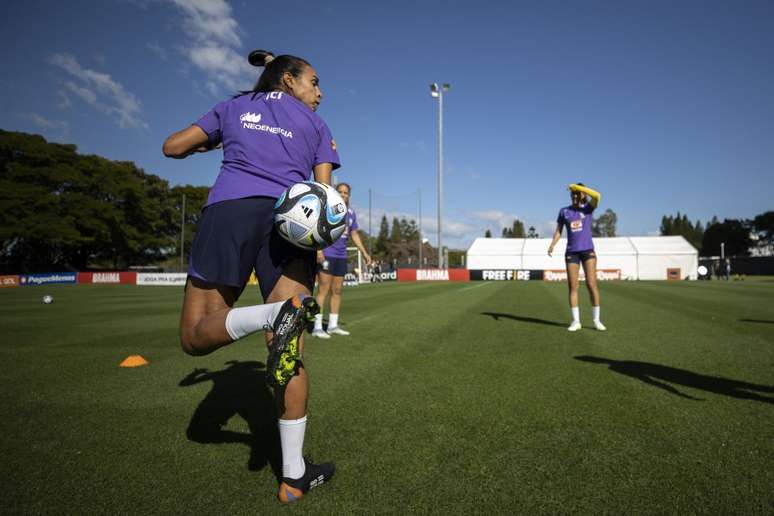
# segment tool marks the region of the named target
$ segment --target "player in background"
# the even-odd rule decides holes
[[[348,207],[346,217],[346,229],[340,238],[332,245],[317,253],[317,259],[320,266],[318,276],[318,291],[316,299],[321,311],[315,317],[314,327],[312,336],[329,340],[331,334],[340,335],[349,335],[349,332],[339,327],[338,320],[341,303],[341,295],[344,277],[347,271],[347,247],[350,236],[355,245],[363,255],[367,266],[371,264],[371,258],[364,246],[358,232],[359,228],[356,215],[353,209],[348,206],[352,187],[346,183],[339,183],[336,188]],[[323,312],[325,301],[330,293],[330,312],[327,333],[323,328]]]
[[[586,281],[586,285],[589,292],[592,309],[593,323],[596,329],[602,331],[606,330],[600,319],[600,297],[597,283],[596,270],[596,256],[592,239],[592,214],[600,202],[601,197],[600,193],[586,187],[581,183],[569,185],[571,200],[571,205],[561,209],[557,219],[557,226],[551,243],[548,249],[548,255],[552,256],[554,247],[561,237],[562,228],[566,227],[568,241],[566,249],[565,258],[569,291],[569,302],[573,319],[567,330],[574,331],[581,329],[578,296],[579,277],[580,265],[583,265]]]
[[[162,150],[167,157],[184,158],[222,145],[223,159],[219,174],[211,189],[200,219],[191,251],[180,323],[180,337],[183,350],[190,355],[205,355],[248,335],[265,330],[269,352],[266,369],[267,383],[273,387],[278,410],[283,465],[278,497],[283,503],[299,499],[310,489],[329,479],[335,470],[332,463],[317,465],[306,461],[303,456],[309,381],[302,359],[304,326],[320,310],[311,294],[315,271],[315,253],[294,247],[273,230],[274,203],[286,188],[313,175],[316,181],[330,184],[332,170],[339,167],[339,159],[329,128],[315,112],[322,99],[316,70],[303,58],[257,50],[250,54],[250,63],[265,68],[253,89],[219,103],[192,125],[167,137]],[[254,268],[265,304],[233,308]]]

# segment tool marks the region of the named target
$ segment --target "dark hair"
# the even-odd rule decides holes
[[[290,55],[282,55],[275,57],[273,53],[259,49],[251,52],[248,58],[249,62],[255,66],[264,68],[263,72],[252,90],[253,93],[263,93],[277,90],[284,91],[283,77],[286,72],[291,74],[294,77],[299,77],[305,68],[312,65],[302,58]]]
[[[350,193],[351,195],[351,187],[348,183],[344,182],[340,182],[335,185],[335,187],[337,190],[339,186],[346,186],[349,194]]]

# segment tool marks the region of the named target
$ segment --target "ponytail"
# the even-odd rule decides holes
[[[312,66],[307,61],[302,58],[290,55],[284,55],[276,56],[271,52],[262,49],[258,49],[251,52],[248,57],[248,60],[253,66],[265,68],[251,92],[256,93],[262,93],[279,90],[284,91],[283,77],[285,73],[289,73],[294,77],[299,77],[306,67]]]

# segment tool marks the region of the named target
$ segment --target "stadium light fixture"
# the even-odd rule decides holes
[[[438,261],[438,268],[444,268],[444,263],[442,241],[442,213],[443,181],[442,177],[443,167],[443,96],[450,88],[450,83],[444,83],[440,85],[437,83],[430,84],[430,91],[431,97],[438,99],[438,170],[437,174],[438,188],[437,219]]]

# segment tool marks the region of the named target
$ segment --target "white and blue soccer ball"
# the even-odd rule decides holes
[[[279,234],[295,246],[308,250],[322,249],[329,246],[339,239],[345,230],[345,222],[347,207],[339,193],[331,186],[313,181],[305,181],[291,186],[280,196],[275,205],[274,214],[274,224]]]
[[[51,304],[55,301],[54,300],[53,296],[49,295],[44,295],[42,298],[42,303],[45,304]]]

